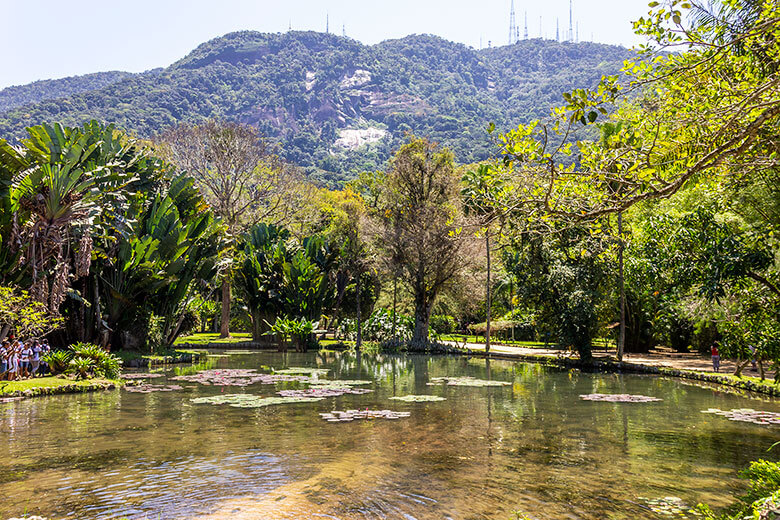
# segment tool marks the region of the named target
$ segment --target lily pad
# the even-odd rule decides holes
[[[277,395],[284,397],[320,397],[324,398],[329,397],[337,397],[346,394],[352,394],[359,395],[372,392],[373,390],[367,389],[344,387],[314,387],[306,389],[294,390],[284,390],[277,392]]]
[[[709,413],[725,417],[732,421],[752,423],[762,425],[780,425],[780,413],[761,411],[746,408],[744,409],[733,409],[729,411],[725,411],[714,408],[702,411],[702,413]]]
[[[365,420],[382,419],[395,420],[401,418],[405,418],[411,416],[410,412],[399,412],[388,410],[370,410],[357,410],[335,411],[327,413],[320,413],[321,418],[329,422],[350,422],[356,420]]]
[[[583,400],[591,401],[614,402],[620,402],[637,403],[663,401],[661,399],[642,395],[620,394],[584,394],[579,397]]]
[[[133,393],[143,393],[162,392],[166,392],[178,390],[182,390],[184,388],[179,385],[165,385],[143,384],[138,385],[128,386],[124,387],[125,391]]]
[[[215,405],[226,404],[233,407],[244,408],[258,408],[280,404],[305,403],[321,401],[324,397],[263,397],[250,394],[227,394],[214,396],[190,399],[191,402],[197,404],[211,404]]]
[[[128,373],[120,375],[120,379],[130,380],[143,379],[164,377],[164,374],[158,373]]]
[[[433,402],[444,401],[447,399],[439,396],[431,395],[408,395],[404,396],[389,397],[391,400],[395,400],[407,402]]]
[[[512,384],[511,382],[488,380],[483,380],[467,376],[461,377],[437,377],[431,378],[429,383],[426,384],[429,386],[433,386],[444,383],[449,386],[483,387],[490,387],[507,386]]]
[[[172,377],[171,380],[196,382],[204,385],[227,386],[248,386],[252,384],[272,384],[278,382],[310,382],[311,378],[304,376],[299,376],[280,374],[259,374],[253,369],[212,369],[202,371],[192,375],[185,375]]]

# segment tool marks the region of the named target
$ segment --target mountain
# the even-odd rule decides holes
[[[550,113],[548,109],[561,103],[561,94],[569,89],[594,86],[603,74],[616,73],[632,52],[624,48],[592,43],[561,42],[533,39],[507,46],[478,50],[431,35],[414,35],[369,46],[351,39],[323,33],[293,31],[281,34],[237,32],[206,42],[169,67],[139,74],[109,73],[42,82],[0,91],[0,111],[0,137],[22,137],[24,127],[50,120],[75,125],[92,118],[110,121],[141,136],[149,136],[179,122],[196,122],[213,116],[257,125],[262,132],[280,142],[283,155],[319,178],[334,184],[362,170],[381,168],[407,131],[431,138],[451,147],[460,163],[485,159],[496,152],[484,129],[492,121],[501,130]]]
[[[11,86],[0,90],[0,112],[5,112],[17,107],[65,97],[99,89],[117,82],[123,79],[133,76],[132,72],[110,71],[50,80],[43,80],[20,86]]]

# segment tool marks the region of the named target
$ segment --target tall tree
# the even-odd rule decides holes
[[[378,215],[382,225],[379,241],[388,256],[396,260],[414,296],[415,322],[412,344],[414,348],[427,348],[431,312],[438,296],[470,260],[463,253],[468,240],[461,233],[464,221],[459,197],[458,180],[454,170],[452,153],[424,139],[412,138],[395,153],[391,162]]]
[[[295,205],[291,203],[298,180],[297,175],[275,155],[272,149],[255,128],[241,124],[211,120],[200,125],[181,125],[166,132],[161,136],[159,144],[173,162],[186,170],[192,176],[217,215],[221,217],[227,228],[226,238],[231,245],[249,224],[260,221],[277,225],[286,223],[294,211]],[[221,285],[222,306],[220,332],[220,337],[228,337],[230,318],[232,258],[235,247],[225,248],[225,257],[222,262]]]

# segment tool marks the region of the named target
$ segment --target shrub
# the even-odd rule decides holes
[[[64,373],[68,370],[69,364],[73,356],[72,351],[66,350],[56,350],[50,352],[42,357],[42,360],[48,364],[51,374],[56,375]]]
[[[69,366],[71,370],[76,372],[77,377],[83,377],[83,368],[84,364],[81,360],[87,360],[87,372],[95,376],[111,379],[115,379],[119,377],[121,370],[121,359],[118,357],[109,353],[102,348],[96,345],[88,343],[77,343],[70,347],[73,353],[73,359],[71,359]],[[72,362],[79,360],[76,364]]]
[[[444,315],[433,315],[430,319],[430,326],[436,333],[441,334],[450,334],[454,332],[456,328],[456,322],[454,316]]]
[[[86,379],[92,374],[92,370],[94,365],[91,359],[84,358],[79,356],[72,358],[69,364],[69,371],[75,375],[77,379]]]

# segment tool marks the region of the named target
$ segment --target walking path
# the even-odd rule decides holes
[[[616,367],[615,350],[593,350],[594,360],[611,364],[614,368],[639,369],[657,369],[666,374],[684,377],[688,374],[694,378],[743,387],[753,390],[752,385],[732,384],[732,382],[745,381],[772,388],[768,393],[780,394],[780,388],[773,385],[775,373],[766,366],[765,383],[758,380],[759,372],[753,371],[749,363],[743,370],[743,378],[739,379],[731,376],[736,368],[736,362],[729,360],[721,360],[720,373],[713,372],[711,358],[697,353],[681,353],[659,350],[641,354],[625,354],[622,365]],[[578,359],[574,352],[551,348],[533,348],[502,345],[491,345],[490,357],[505,359],[530,360],[540,361],[546,358],[554,361],[573,362]],[[470,349],[475,355],[484,355],[485,345],[472,343],[451,343],[453,346]]]

